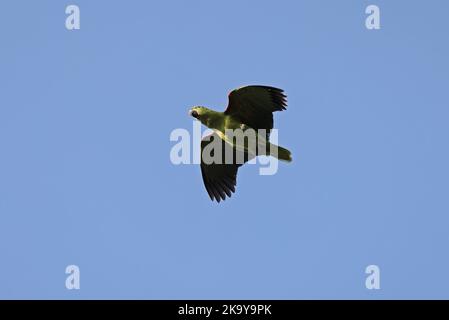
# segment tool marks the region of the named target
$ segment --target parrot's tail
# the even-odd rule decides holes
[[[282,161],[291,162],[292,160],[291,152],[287,149],[280,146],[272,145],[271,144],[271,148],[276,148],[277,148],[277,152],[275,151],[270,151],[271,155],[275,156],[278,159]],[[270,149],[272,150],[274,149]]]

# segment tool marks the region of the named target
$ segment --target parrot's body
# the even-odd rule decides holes
[[[247,86],[232,91],[229,95],[229,103],[227,109],[223,112],[218,112],[204,107],[198,106],[191,108],[190,114],[204,125],[215,132],[204,138],[201,143],[201,168],[204,184],[211,199],[219,202],[226,199],[226,194],[229,198],[235,190],[237,170],[241,165],[259,155],[270,155],[287,162],[291,161],[291,153],[287,149],[274,145],[269,142],[270,131],[273,127],[273,117],[272,112],[286,110],[286,97],[281,89],[265,86]],[[216,163],[210,163],[203,160],[203,153],[210,143],[217,140],[222,142],[222,153],[223,160]],[[235,132],[255,138],[254,144],[245,139],[236,138]],[[224,157],[228,152],[234,155],[231,162]]]

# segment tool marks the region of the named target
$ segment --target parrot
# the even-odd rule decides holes
[[[224,112],[220,112],[201,106],[195,106],[189,109],[189,115],[201,122],[201,124],[212,130],[212,133],[204,137],[201,141],[201,150],[200,165],[203,182],[210,199],[218,203],[235,193],[237,181],[237,173],[240,166],[259,155],[268,155],[273,156],[282,161],[288,162],[292,161],[291,153],[288,149],[269,143],[270,132],[273,127],[273,112],[286,110],[287,104],[287,97],[282,89],[270,86],[258,85],[249,85],[232,90],[228,95],[228,105]],[[257,131],[257,148],[250,147],[248,141],[230,137],[228,132],[240,130],[243,134],[249,130]],[[203,152],[211,147],[211,142],[221,142],[221,161],[211,162],[204,159]],[[225,159],[226,152],[231,152],[233,159]],[[277,152],[267,154],[267,149],[273,150],[274,147]]]

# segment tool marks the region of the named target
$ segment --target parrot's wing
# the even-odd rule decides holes
[[[235,192],[236,181],[238,168],[243,164],[237,164],[238,151],[232,148],[232,146],[225,142],[224,142],[215,132],[203,138],[201,142],[201,171],[204,184],[207,191],[211,199],[219,202],[226,199],[226,196],[231,197],[232,193]],[[222,158],[218,161],[206,161],[208,156],[213,158],[215,152],[214,147],[221,148],[221,154],[217,154],[217,157]],[[230,160],[231,163],[226,163],[225,154],[231,155],[231,151],[233,156]],[[245,153],[241,159],[244,159],[244,162],[248,161],[248,157]]]
[[[273,117],[272,112],[285,110],[287,105],[286,96],[282,89],[266,86],[245,86],[231,91],[228,96],[229,100],[227,108],[224,113],[236,117],[243,123],[255,129],[266,129],[268,134],[273,127]]]

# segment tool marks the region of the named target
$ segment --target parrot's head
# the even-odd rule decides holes
[[[189,114],[190,115],[200,121],[204,124],[207,120],[209,117],[210,111],[208,108],[200,106],[195,106],[190,109]]]

